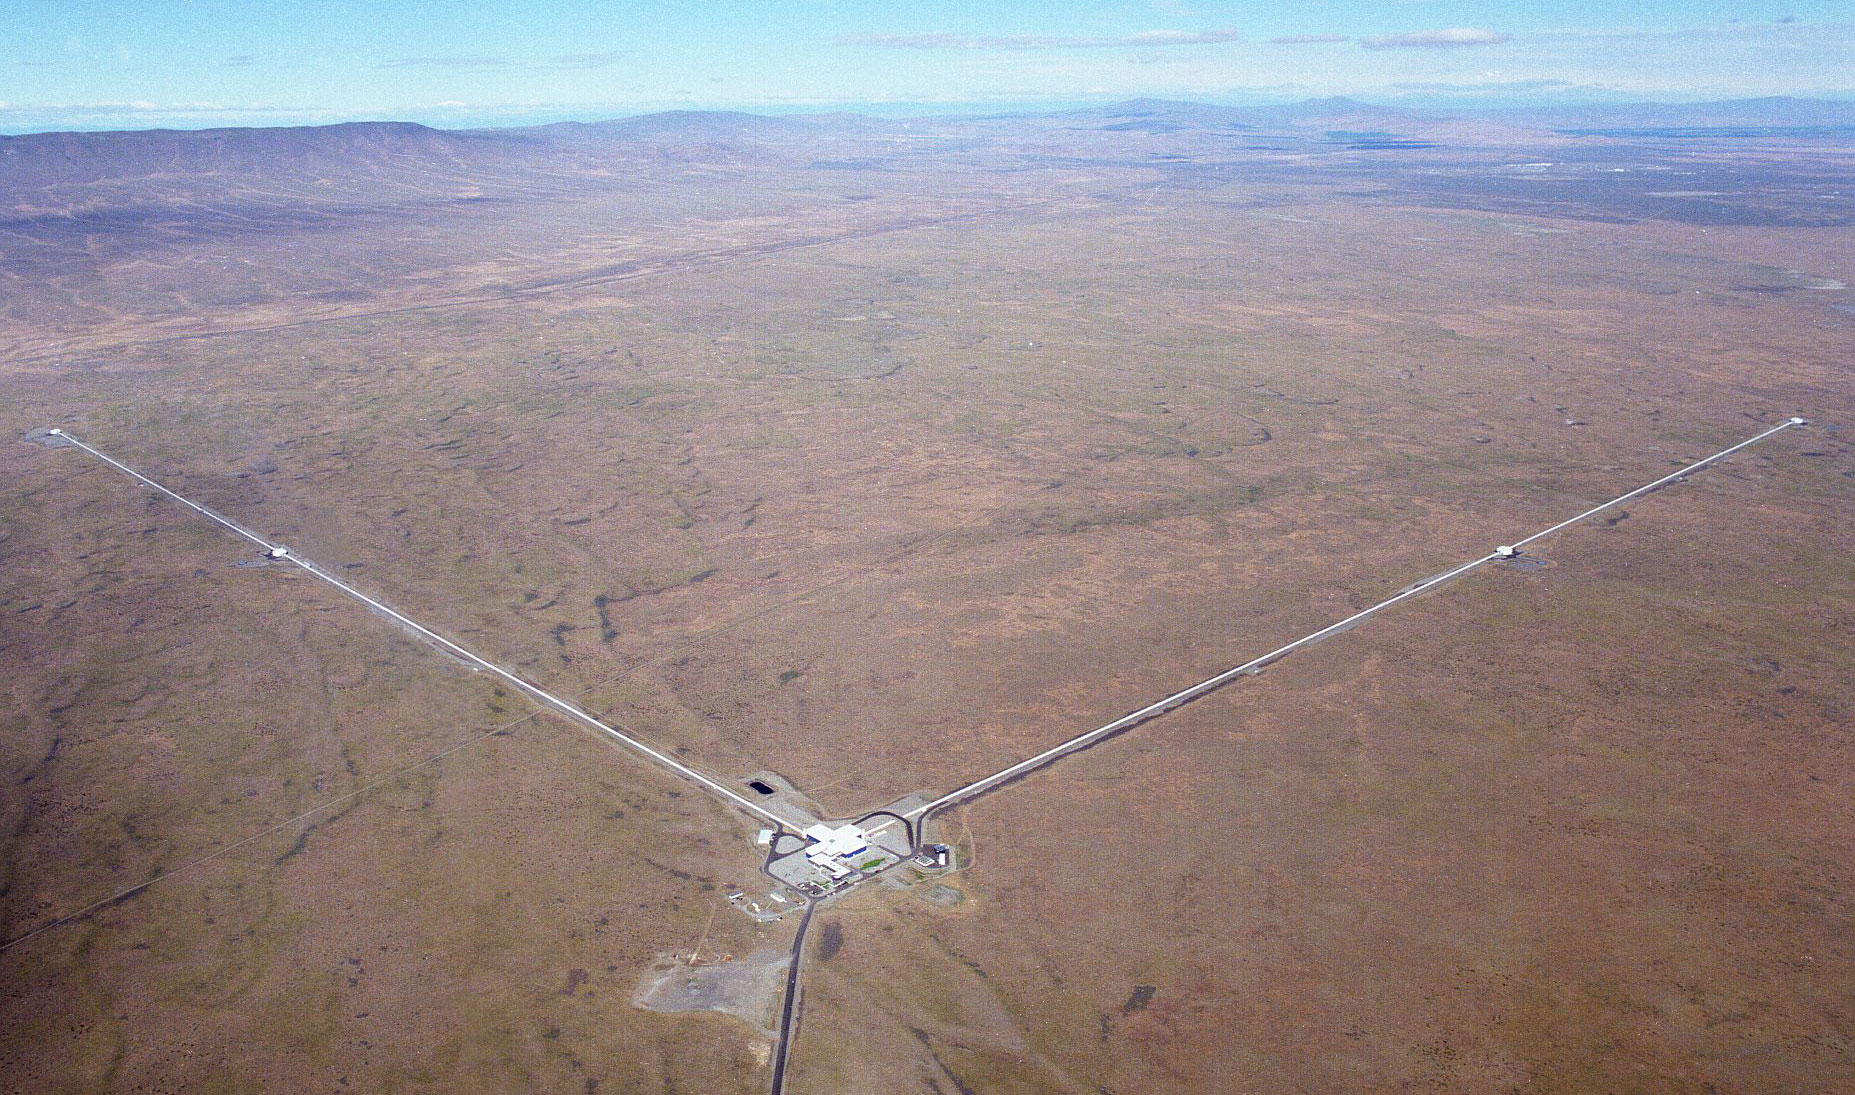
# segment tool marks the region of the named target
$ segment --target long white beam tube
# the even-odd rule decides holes
[[[790,830],[791,824],[720,782],[594,716],[572,702],[547,691],[467,649],[326,572],[308,560],[256,534],[181,495],[62,430],[57,428],[48,432],[93,455],[144,484],[204,516],[264,549],[269,556],[293,563],[307,573],[402,624],[428,640],[473,665],[498,676],[544,706],[635,751],[723,798],[730,804],[772,824],[776,829]]]
[[[913,821],[1088,746],[1103,738],[1152,718],[1214,690],[1239,677],[1361,621],[1389,607],[1519,550],[1524,546],[1683,477],[1784,430],[1807,424],[1803,418],[1792,418],[1779,425],[1555,525],[1443,573],[1424,580],[1364,610],[1095,729],[1086,732],[999,771],[975,781],[911,811],[905,816]]]

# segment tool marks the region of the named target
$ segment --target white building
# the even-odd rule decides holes
[[[822,823],[811,826],[804,830],[804,836],[813,843],[805,851],[807,860],[839,879],[850,872],[844,861],[867,851],[869,847],[868,835],[856,824],[846,824],[835,828]]]

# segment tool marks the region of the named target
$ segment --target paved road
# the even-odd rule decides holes
[[[724,799],[727,803],[771,824],[778,831],[791,830],[790,824],[722,783],[592,715],[574,703],[539,687],[465,648],[321,569],[316,564],[188,499],[62,430],[55,430],[55,435],[264,549],[267,555],[290,563],[354,599],[382,613],[468,663],[500,677],[542,705],[634,751]]]
[[[908,820],[922,822],[938,810],[975,797],[1205,695],[1245,675],[1356,624],[1392,606],[1470,572],[1552,534],[1678,480],[1784,430],[1807,424],[1802,418],[1792,418],[1779,425],[1555,525],[1440,574],[1427,578],[1364,610],[1102,726],[1079,735],[1031,757],[968,784],[907,813]]]
[[[792,1040],[796,1025],[803,948],[812,919],[818,907],[816,903],[808,899],[806,910],[799,924],[791,951],[782,1010],[773,1057],[770,1095],[783,1095]]]

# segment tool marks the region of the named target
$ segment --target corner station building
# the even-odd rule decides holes
[[[820,823],[806,828],[802,834],[812,843],[805,851],[806,859],[840,879],[852,870],[844,861],[869,849],[868,835],[858,826],[849,823],[835,827]]]

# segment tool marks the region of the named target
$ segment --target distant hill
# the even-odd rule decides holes
[[[788,145],[796,156],[809,141],[886,132],[898,124],[849,113],[767,117],[743,112],[674,111],[608,120],[492,129],[442,130],[411,122],[359,122],[320,126],[42,133],[0,137],[0,192],[118,180],[224,175],[278,179],[286,177],[340,179],[386,170],[412,169],[467,175],[482,168],[534,164],[562,167],[588,155],[598,158],[635,151],[682,160],[725,159],[750,144],[760,153]]]
[[[1582,105],[1550,108],[1439,111],[1393,108],[1341,96],[1276,105],[1234,105],[1147,98],[1053,112],[886,120],[850,113],[772,116],[733,111],[675,111],[606,120],[496,129],[442,130],[407,122],[359,122],[324,126],[31,134],[0,138],[0,209],[46,211],[47,203],[31,192],[117,180],[151,180],[171,188],[190,178],[237,177],[263,180],[269,186],[311,181],[327,195],[347,189],[385,199],[380,182],[389,175],[434,183],[454,177],[464,189],[485,169],[576,171],[591,165],[606,169],[632,155],[674,162],[732,162],[751,147],[755,158],[789,156],[798,164],[823,155],[823,146],[899,132],[961,134],[1076,130],[1147,135],[1295,130],[1392,140],[1408,147],[1408,136],[1447,140],[1463,134],[1515,136],[1552,130],[1623,136],[1660,136],[1679,128],[1730,136],[1772,129],[1832,134],[1855,124],[1855,102],[1776,97],[1707,103]]]
[[[170,130],[35,134],[0,138],[0,187],[28,187],[171,175],[292,173],[302,175],[352,172],[358,164],[402,162],[471,162],[504,145],[517,133],[448,132],[405,122],[359,122],[315,127],[231,128],[190,131]]]
[[[1390,128],[1466,118],[1550,128],[1605,127],[1798,127],[1855,125],[1855,102],[1781,97],[1698,103],[1636,103],[1493,109],[1405,109],[1338,96],[1276,105],[1236,105],[1150,98],[1051,112],[1030,111],[988,116],[944,116],[895,121],[846,112],[774,116],[735,111],[672,111],[605,120],[490,129],[442,130],[411,122],[358,122],[319,126],[45,133],[0,137],[0,182],[23,186],[176,173],[347,170],[362,162],[448,161],[459,163],[532,155],[547,148],[636,143],[706,146],[772,142],[1020,121],[1129,131],[1166,132],[1190,129],[1267,127]]]
[[[880,119],[849,113],[771,116],[731,111],[684,111],[523,127],[446,130],[401,121],[294,127],[35,134],[0,138],[0,316],[29,344],[41,323],[85,323],[98,339],[159,327],[176,331],[305,314],[364,313],[438,299],[487,299],[646,276],[672,253],[698,263],[977,214],[1043,194],[1038,206],[1113,200],[1138,186],[1142,206],[1157,193],[1244,180],[1261,188],[1340,187],[1388,203],[1617,222],[1652,219],[1723,225],[1843,226],[1851,220],[1834,160],[1793,156],[1778,175],[1765,156],[1729,155],[1774,138],[1848,142],[1855,104],[1782,98],[1699,104],[1643,104],[1522,111],[1404,109],[1333,96],[1272,105],[1137,99],[1052,111]],[[1490,161],[1624,164],[1629,170],[1510,171]],[[1648,182],[1635,165],[1677,162],[1685,174],[1678,185]],[[1727,152],[1702,165],[1684,160],[1697,147]],[[791,237],[762,240],[761,220]]]

